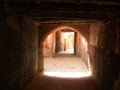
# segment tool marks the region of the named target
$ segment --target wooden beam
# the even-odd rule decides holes
[[[120,13],[120,12],[116,12],[119,11],[120,11],[120,3],[117,4],[119,5],[111,5],[107,4],[109,5],[100,4],[100,5],[96,3],[92,4],[93,3],[78,3],[80,4],[74,3],[43,3],[37,4],[33,3],[29,3],[23,2],[25,3],[10,3],[11,6],[18,11],[30,11],[28,12],[32,11],[36,12],[41,11],[41,12],[45,11],[62,12],[72,11],[79,12],[87,12],[102,13]]]
[[[53,3],[47,2],[47,3],[45,2],[37,4],[33,2],[32,3],[26,2],[22,2],[24,3],[9,3],[9,4],[12,8],[16,10],[16,12],[23,14],[24,16],[28,16],[34,18],[32,19],[36,19],[40,18],[38,19],[42,21],[61,20],[76,20],[87,19],[92,20],[90,19],[95,20],[103,20],[116,19],[120,19],[120,14],[119,10],[120,12],[120,7],[119,3],[117,4],[106,4],[90,3],[84,3],[79,2],[79,4],[74,2],[64,3],[65,2],[61,3]]]

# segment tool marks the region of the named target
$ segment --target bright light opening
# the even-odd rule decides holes
[[[61,34],[63,41],[64,39],[64,43],[61,45],[64,45],[64,53],[66,53],[71,54],[69,53],[74,54],[74,32],[62,32],[62,36]],[[62,52],[63,52],[63,51],[62,50]]]
[[[62,33],[64,34],[64,39],[67,39],[69,36],[69,32]]]
[[[92,73],[89,71],[87,72],[44,72],[44,75],[57,77],[68,78],[78,78],[87,77],[91,76]]]

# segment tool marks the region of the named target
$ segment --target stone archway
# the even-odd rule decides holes
[[[82,58],[84,63],[86,64],[89,69],[90,67],[88,66],[90,66],[89,62],[88,59],[89,61],[89,56],[87,52],[87,50],[88,50],[86,41],[79,32],[75,29],[69,26],[60,26],[62,27],[58,27],[47,33],[43,40],[44,41],[47,36],[51,33],[54,33],[60,30],[65,30],[70,31],[70,30],[74,32],[75,32],[75,43],[74,41],[75,45],[74,47],[75,49],[75,53],[74,53],[77,57],[81,57]],[[51,40],[49,41],[53,43],[51,44],[55,44],[51,41],[55,41],[53,40]],[[50,52],[54,54],[56,53],[54,52]],[[42,44],[42,49],[43,47],[43,42]],[[43,62],[44,62],[44,61],[42,58]],[[42,50],[44,51],[43,48]],[[54,51],[56,50],[51,50]],[[43,51],[42,54],[43,56]],[[43,66],[44,68],[44,65]]]

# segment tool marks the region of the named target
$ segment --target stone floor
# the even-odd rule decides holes
[[[36,77],[29,85],[26,89],[27,90],[99,90],[99,88],[97,84],[93,78],[92,77],[92,76],[81,78],[68,78],[56,77],[44,75],[45,74],[41,73],[40,74],[36,76]],[[75,72],[73,73],[78,72],[87,72],[88,70],[85,64],[78,58],[71,54],[56,54],[58,55],[54,58],[46,58],[44,59],[45,63],[44,61],[45,70],[43,71],[48,72]]]
[[[64,78],[54,77],[46,76],[42,74],[39,74],[29,85],[26,89],[27,90],[99,90],[99,86],[98,85],[95,81],[90,75],[90,77],[78,78]]]

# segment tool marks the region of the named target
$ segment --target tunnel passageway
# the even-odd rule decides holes
[[[0,0],[0,9],[1,13],[0,18],[0,90],[61,90],[120,90],[120,11],[120,0]],[[87,73],[92,75],[86,77],[80,78],[81,73]],[[55,74],[59,75],[63,74],[65,77],[56,77]],[[52,72],[53,76],[47,76]],[[71,53],[67,53],[67,51],[72,51]],[[78,76],[75,78],[70,76]],[[99,89],[98,84],[101,88]],[[68,75],[69,77],[65,76]]]

